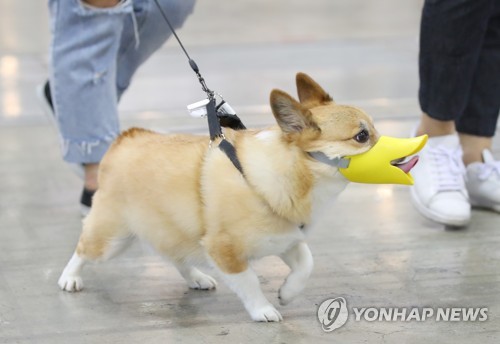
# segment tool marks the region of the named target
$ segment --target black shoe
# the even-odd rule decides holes
[[[37,97],[39,100],[43,108],[44,112],[52,123],[57,127],[57,124],[55,119],[55,115],[50,86],[49,81],[47,81],[43,84],[38,86],[36,90]]]
[[[89,190],[85,188],[84,188],[80,199],[81,211],[81,213],[83,217],[87,216],[90,211],[92,204],[92,199],[96,191],[97,190]]]
[[[51,93],[49,81],[46,81],[44,85],[43,86],[43,94],[48,104],[52,111],[53,113],[54,111],[54,110]]]

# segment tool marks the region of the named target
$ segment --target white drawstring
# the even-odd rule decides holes
[[[131,15],[133,25],[135,42],[135,48],[136,50],[139,48],[140,42],[139,30],[137,21],[136,17],[135,12],[136,11],[132,10]]]
[[[450,149],[446,147],[440,146],[433,148],[429,148],[429,153],[435,163],[438,174],[438,187],[439,191],[458,191],[462,190],[464,181],[465,169],[462,159],[462,152],[460,148],[454,149]]]

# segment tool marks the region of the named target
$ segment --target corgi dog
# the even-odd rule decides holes
[[[58,284],[62,290],[73,292],[82,290],[81,271],[86,262],[104,261],[118,254],[135,238],[149,242],[158,253],[166,257],[174,264],[191,289],[211,289],[216,287],[215,279],[196,268],[207,261],[227,285],[238,295],[251,318],[256,321],[271,322],[282,321],[282,316],[262,292],[257,275],[250,267],[250,261],[269,255],[278,255],[291,269],[279,292],[280,305],[288,304],[303,290],[313,268],[313,259],[306,241],[310,227],[323,209],[328,208],[349,182],[337,169],[314,158],[311,152],[319,152],[331,158],[357,155],[368,151],[377,143],[379,136],[369,116],[359,108],[338,104],[308,75],[299,72],[296,76],[298,100],[280,90],[273,90],[270,95],[270,105],[278,126],[260,130],[224,130],[225,139],[233,145],[242,169],[241,173],[214,141],[210,146],[208,137],[192,135],[166,135],[143,129],[133,128],[121,134],[112,145],[100,164],[98,186],[91,210],[83,222],[83,228],[75,252],[59,278]]]

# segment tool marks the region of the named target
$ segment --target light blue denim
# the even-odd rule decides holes
[[[69,163],[96,163],[100,161],[112,142],[118,135],[120,130],[117,105],[122,94],[129,86],[131,79],[138,67],[170,37],[171,33],[161,15],[153,0],[124,0],[113,8],[101,9],[89,6],[80,0],[49,0],[52,37],[51,53],[50,84],[54,108],[61,136],[63,157]],[[180,28],[193,9],[195,0],[158,0],[175,28]]]

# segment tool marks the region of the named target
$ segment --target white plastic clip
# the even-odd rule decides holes
[[[206,99],[190,104],[187,107],[189,113],[192,117],[199,118],[203,118],[207,116],[207,111],[206,107],[209,102],[209,99]]]

